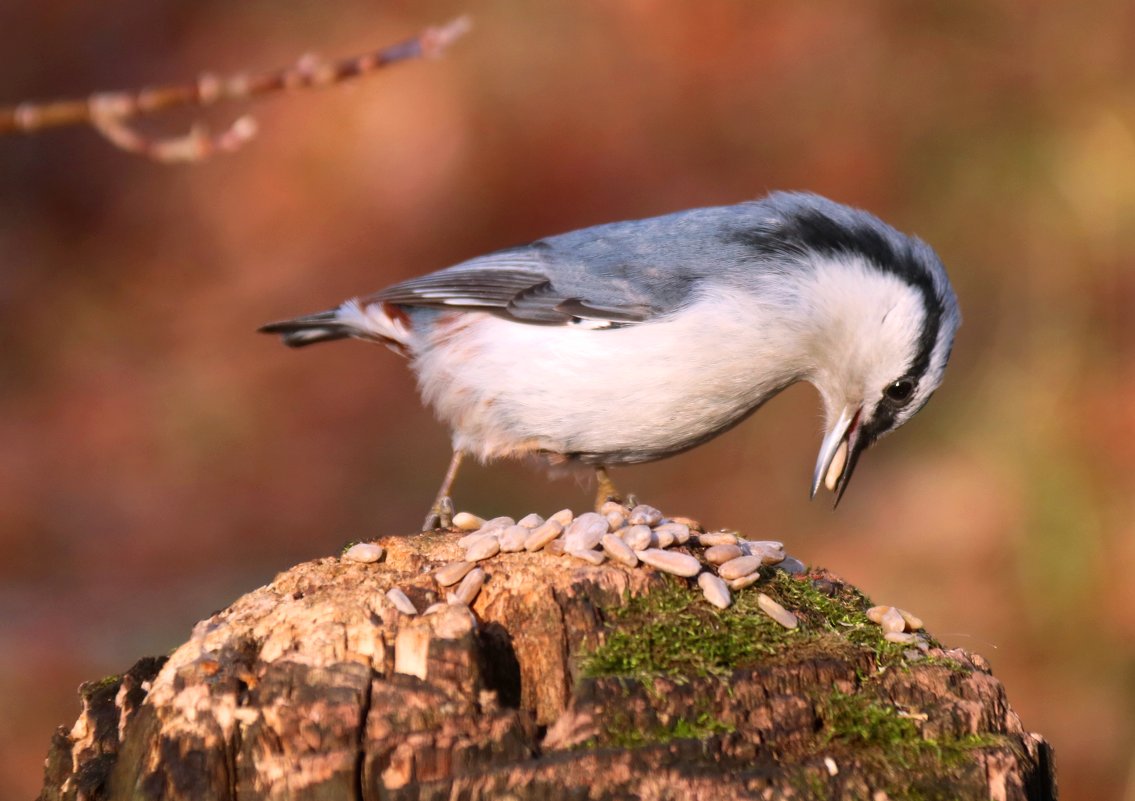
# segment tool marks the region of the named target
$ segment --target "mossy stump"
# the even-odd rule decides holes
[[[504,554],[482,563],[489,579],[471,607],[447,606],[427,617],[405,617],[384,598],[388,588],[401,587],[421,611],[440,599],[430,571],[459,557],[455,534],[385,538],[383,561],[365,565],[329,558],[298,565],[196,626],[189,640],[166,658],[143,659],[122,676],[83,685],[79,721],[56,732],[47,760],[42,801],[265,799],[872,799],[1056,799],[1051,750],[1040,736],[1026,732],[981,657],[935,646],[927,654],[889,643],[864,614],[870,603],[861,593],[822,569],[797,577],[772,572],[722,611],[708,605],[693,581],[606,563],[598,568],[543,553]],[[800,628],[788,632],[756,609],[756,593],[763,591],[799,615]]]

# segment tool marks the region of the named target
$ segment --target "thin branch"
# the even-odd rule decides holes
[[[163,161],[198,160],[218,151],[232,151],[255,135],[255,122],[248,116],[240,118],[224,133],[212,137],[198,124],[188,135],[162,140],[149,139],[126,124],[131,118],[179,107],[206,107],[225,101],[246,101],[275,92],[326,87],[364,76],[397,62],[418,58],[438,56],[471,27],[468,17],[460,17],[443,26],[427,29],[411,39],[355,57],[336,61],[326,61],[308,54],[291,66],[262,73],[242,73],[226,77],[205,73],[194,83],[94,94],[86,98],[41,102],[26,102],[11,106],[0,106],[0,134],[29,133],[66,125],[89,124],[119,148]]]

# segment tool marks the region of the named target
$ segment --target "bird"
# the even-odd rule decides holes
[[[810,382],[819,393],[826,423],[809,490],[813,499],[823,484],[840,502],[864,450],[919,412],[942,382],[961,316],[945,267],[932,247],[865,211],[807,192],[777,190],[759,199],[589,227],[488,253],[344,302],[334,309],[261,326],[292,347],[348,338],[380,343],[408,358],[423,400],[452,431],[452,457],[423,529],[447,526],[453,507],[449,494],[463,459],[537,456],[554,465],[581,464],[594,468],[598,483],[596,505],[620,497],[607,468],[652,461],[687,451],[734,427],[791,384]]]

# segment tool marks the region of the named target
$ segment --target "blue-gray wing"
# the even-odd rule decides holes
[[[595,328],[614,328],[640,323],[669,310],[655,297],[634,287],[631,282],[606,274],[602,268],[556,252],[545,241],[480,257],[464,263],[394,285],[364,300],[415,307],[452,308],[488,311],[520,322],[536,324],[586,324]]]

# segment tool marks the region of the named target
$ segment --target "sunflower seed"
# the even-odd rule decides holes
[[[663,531],[672,537],[673,541],[680,545],[686,544],[690,539],[690,530],[688,526],[682,524],[670,522],[660,524],[654,527],[655,534],[661,538]]]
[[[676,523],[685,525],[692,531],[702,531],[702,527],[699,522],[691,518],[682,516],[667,518],[664,522]]]
[[[442,587],[448,587],[460,581],[474,566],[473,562],[467,561],[460,561],[447,564],[435,571],[434,576],[435,581]]]
[[[625,525],[627,519],[625,514],[621,511],[612,511],[603,515],[608,524],[610,530],[617,530]]]
[[[477,542],[487,538],[496,539],[502,531],[498,529],[487,530],[483,528],[475,532],[466,535],[458,539],[457,544],[459,547],[467,549]]]
[[[893,643],[908,645],[916,645],[920,642],[920,638],[916,635],[912,633],[908,633],[892,631],[887,631],[884,635],[884,639]]]
[[[706,599],[713,605],[719,608],[724,609],[730,606],[732,599],[728,588],[724,581],[709,572],[702,572],[698,577],[698,583],[701,588]]]
[[[649,527],[642,525],[635,525],[623,529],[618,533],[626,543],[635,551],[640,551],[650,547],[653,540],[653,535]]]
[[[601,544],[604,551],[614,560],[622,564],[632,568],[637,566],[639,561],[632,548],[617,534],[604,534],[601,540]]]
[[[607,501],[600,507],[599,512],[608,522],[611,531],[615,531],[624,526],[628,515],[628,510],[621,504],[611,501]]]
[[[698,543],[704,547],[710,547],[720,545],[736,545],[738,541],[736,533],[731,531],[720,530],[715,532],[703,533],[698,536]]]
[[[696,558],[679,552],[670,552],[658,549],[647,549],[636,553],[638,558],[644,563],[664,572],[686,577],[693,577],[701,571],[701,564]]]
[[[525,540],[524,545],[525,550],[532,552],[540,550],[561,535],[563,531],[563,525],[557,520],[553,518],[548,520],[542,525],[531,531]]]
[[[893,607],[885,605],[880,605],[869,608],[866,612],[866,615],[871,622],[881,625],[884,614]]]
[[[560,538],[554,539],[546,545],[544,551],[548,554],[554,556],[562,556],[565,552],[565,541],[561,536]]]
[[[761,578],[761,574],[757,571],[749,575],[726,582],[731,590],[739,591],[748,587],[758,582]]]
[[[472,544],[466,551],[465,557],[467,561],[474,562],[490,558],[500,552],[501,548],[499,540],[495,537],[487,537]]]
[[[786,555],[784,551],[784,547],[782,543],[773,541],[747,541],[742,544],[742,548],[750,554],[761,558],[762,564],[767,565],[772,565],[780,563],[786,559]]]
[[[474,514],[462,511],[454,515],[452,523],[457,529],[465,531],[473,531],[481,528],[485,523],[484,519]]]
[[[383,548],[373,543],[359,543],[350,547],[342,554],[342,558],[349,561],[364,563],[370,563],[377,562],[383,556]]]
[[[526,540],[531,533],[531,530],[518,524],[506,529],[502,532],[499,539],[500,551],[504,553],[518,552],[524,549]]]
[[[594,565],[600,565],[605,561],[606,557],[604,553],[598,551],[587,549],[589,550],[574,550],[564,551],[571,556],[582,560]]]
[[[711,546],[704,551],[704,557],[706,561],[714,565],[720,565],[731,560],[743,556],[742,550],[737,545],[729,544]]]
[[[595,512],[588,512],[577,517],[567,528],[565,535],[565,551],[582,551],[592,549],[598,545],[602,536],[608,531],[608,523],[605,518]]]
[[[651,506],[643,504],[639,504],[633,508],[629,516],[628,521],[631,525],[642,525],[654,526],[661,522],[662,518],[662,513],[657,509]]]
[[[751,556],[741,556],[724,563],[718,567],[718,573],[723,579],[730,580],[737,579],[751,574],[758,571],[761,563],[759,557]]]
[[[893,607],[889,607],[883,614],[880,621],[880,625],[886,633],[901,633],[905,631],[906,626],[906,622],[899,611]]]
[[[469,572],[464,578],[458,587],[454,594],[459,600],[459,601],[470,607],[484,584],[486,575],[484,570],[478,567]]]
[[[759,593],[757,599],[758,605],[762,611],[775,621],[786,628],[791,629],[795,629],[798,624],[798,620],[796,616],[764,593]]]
[[[396,609],[404,614],[411,615],[417,615],[417,610],[413,603],[403,590],[397,587],[395,587],[387,591],[385,596]]]
[[[923,621],[916,616],[898,607],[897,610],[904,619],[907,631],[918,631],[924,627]]]

